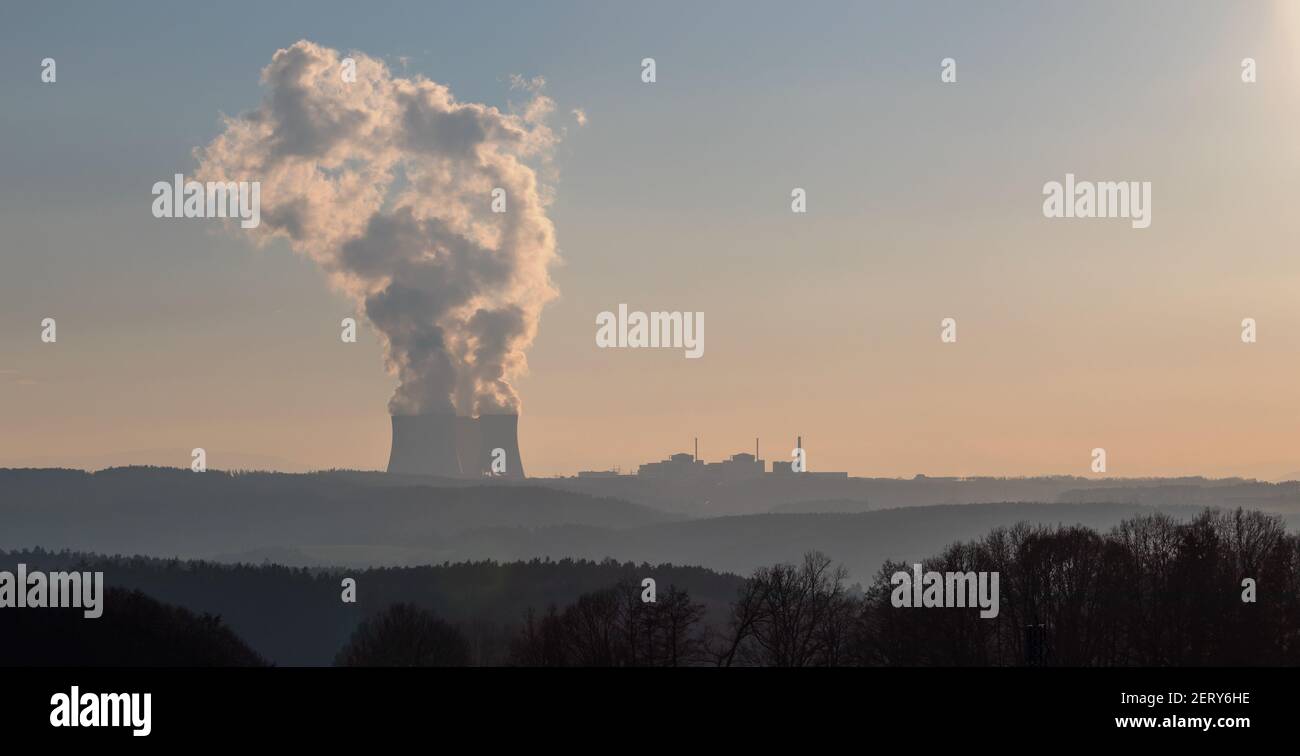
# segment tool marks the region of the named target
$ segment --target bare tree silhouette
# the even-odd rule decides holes
[[[847,571],[821,552],[808,552],[800,566],[782,564],[758,569],[742,591],[733,610],[727,641],[715,649],[715,660],[724,667],[734,664],[773,666],[827,666],[843,663],[849,644],[857,608],[844,587]]]
[[[336,666],[442,667],[467,666],[469,659],[469,645],[460,631],[428,611],[407,603],[390,605],[386,610],[363,621],[336,658]]]

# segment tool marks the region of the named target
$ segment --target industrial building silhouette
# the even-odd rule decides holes
[[[677,453],[664,460],[639,465],[637,476],[663,478],[716,478],[722,480],[738,480],[756,478],[771,475],[781,476],[802,475],[824,478],[848,478],[847,472],[796,472],[791,461],[773,460],[769,471],[766,461],[759,456],[759,441],[755,438],[755,450],[753,454],[746,452],[737,453],[719,462],[706,462],[699,458],[697,437],[694,453]],[[795,449],[802,449],[802,437],[797,437]],[[594,473],[579,473],[579,477],[596,477]]]
[[[486,414],[475,418],[448,414],[392,415],[392,445],[387,469],[389,473],[457,478],[495,477],[522,480],[525,476],[518,443],[518,414]],[[677,453],[661,461],[642,464],[637,469],[636,478],[737,481],[772,476],[847,479],[847,472],[795,472],[791,461],[773,460],[770,465],[759,456],[759,440],[755,439],[755,453],[741,452],[717,462],[706,462],[699,457],[697,437],[694,453]],[[625,478],[617,469],[608,471],[581,471],[578,478]],[[494,473],[492,468],[495,451],[504,456],[505,472]],[[802,449],[802,437],[797,437],[795,449]]]

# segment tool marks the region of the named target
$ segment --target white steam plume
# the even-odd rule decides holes
[[[389,407],[393,414],[518,412],[518,398],[511,383],[526,370],[525,350],[534,340],[542,307],[557,295],[547,270],[557,256],[553,225],[546,215],[547,193],[530,164],[547,165],[559,137],[544,122],[555,107],[534,78],[526,89],[530,100],[515,113],[455,100],[447,87],[422,77],[398,78],[381,61],[354,52],[356,81],[345,81],[340,53],[305,40],[276,52],[261,78],[267,93],[259,108],[224,121],[224,131],[196,154],[198,181],[261,180],[261,226],[250,231],[260,244],[283,236],[294,250],[311,258],[330,275],[332,283],[352,297],[383,338],[388,368],[400,381]],[[493,188],[506,191],[507,213],[491,212]]]

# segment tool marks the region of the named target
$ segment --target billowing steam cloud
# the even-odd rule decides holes
[[[354,52],[355,81],[345,81],[343,57],[336,51],[302,40],[276,53],[261,75],[267,94],[258,109],[224,121],[224,132],[196,153],[199,181],[261,180],[262,226],[252,231],[260,242],[285,236],[293,249],[312,258],[349,294],[383,337],[389,369],[401,381],[389,405],[393,414],[518,412],[518,399],[511,382],[526,369],[525,351],[534,339],[542,307],[556,295],[547,271],[557,254],[553,226],[546,215],[547,195],[531,165],[546,165],[558,138],[545,124],[554,102],[540,94],[541,80],[515,79],[514,86],[527,92],[528,102],[515,112],[455,100],[447,87],[422,77],[396,78],[381,61]],[[505,189],[506,213],[492,213],[493,189]]]

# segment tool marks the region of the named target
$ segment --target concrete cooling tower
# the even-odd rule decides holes
[[[390,473],[469,478],[479,478],[492,472],[493,449],[503,449],[505,470],[499,477],[518,479],[524,477],[517,437],[518,415],[487,415],[477,418],[440,414],[424,415],[396,415],[392,417],[392,443],[388,468]]]
[[[456,420],[457,440],[457,453],[461,477],[481,477],[484,471],[478,465],[478,457],[482,442],[482,435],[478,420],[472,417],[462,416],[457,416]]]
[[[488,414],[478,417],[478,423],[482,439],[478,457],[478,469],[489,473],[492,469],[493,449],[502,449],[504,453],[505,471],[499,476],[514,479],[521,479],[525,477],[520,455],[517,435],[519,415],[515,414]]]
[[[430,414],[426,415],[392,415],[392,442],[388,467],[390,473],[460,477],[457,449],[457,417],[449,414]]]

